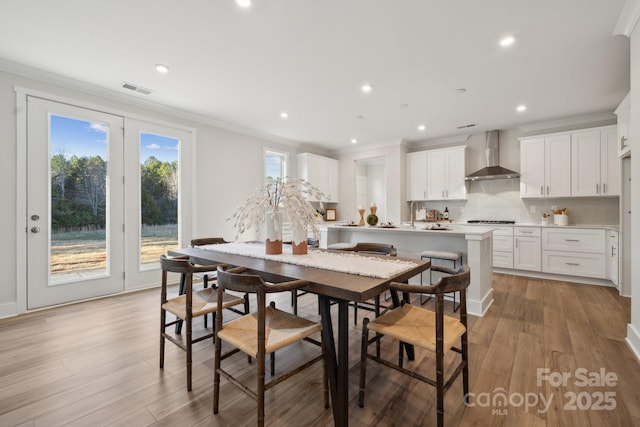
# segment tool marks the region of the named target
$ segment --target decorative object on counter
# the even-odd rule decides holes
[[[445,209],[443,215],[443,219],[448,220],[449,218],[449,212],[448,207],[445,207]]]
[[[337,217],[337,210],[334,208],[330,208],[326,209],[325,217],[325,221],[336,221]]]
[[[566,226],[568,225],[568,209],[566,208],[561,208],[563,209],[552,210],[552,211],[554,215],[554,223],[555,225]]]
[[[237,231],[236,240],[239,235],[252,228],[258,229],[264,225],[266,233],[265,240],[265,254],[282,254],[282,223],[284,214],[294,230],[298,229],[307,230],[310,225],[316,239],[319,233],[316,225],[319,221],[316,210],[311,204],[309,200],[313,199],[320,201],[325,195],[317,188],[304,179],[283,178],[268,179],[265,185],[256,189],[253,195],[245,201],[243,205],[237,207],[232,217]],[[307,237],[306,233],[294,233],[293,246],[299,245],[306,245]]]
[[[361,205],[360,205],[358,210],[360,217],[359,224],[357,225],[364,226],[365,224],[364,216],[365,210]]]
[[[439,212],[436,210],[428,210],[426,215],[426,219],[429,221],[430,220],[437,220],[439,215]]]
[[[376,214],[377,210],[377,206],[373,203],[372,203],[370,208],[371,212],[371,214],[367,216],[366,220],[368,225],[373,226],[375,226],[378,222],[378,218]]]
[[[549,215],[547,213],[543,213],[542,216],[541,225],[546,226],[544,225],[548,225],[548,219]]]

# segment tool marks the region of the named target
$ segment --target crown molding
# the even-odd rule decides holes
[[[470,138],[471,134],[463,134],[459,135],[454,135],[434,138],[430,139],[411,142],[409,145],[410,148],[423,148],[432,146],[437,145],[447,145],[465,143]]]
[[[363,145],[357,144],[353,144],[349,147],[346,147],[332,151],[333,155],[345,154],[349,153],[360,152],[388,147],[397,146],[401,146],[406,145],[406,140],[400,138],[394,139],[387,140],[370,143]]]
[[[147,95],[131,95],[95,85],[28,66],[0,59],[0,71],[26,78],[57,86],[65,89],[78,91],[88,95],[95,96],[149,110],[154,112],[168,115],[178,118],[231,131],[258,138],[270,142],[274,142],[296,148],[300,146],[299,142],[287,139],[246,127],[212,118],[201,114],[169,106],[138,97]]]
[[[613,33],[615,35],[623,35],[630,37],[640,19],[640,0],[627,0],[623,8]]]
[[[612,113],[599,113],[595,114],[555,120],[535,123],[523,125],[518,127],[524,133],[543,130],[559,128],[576,125],[598,122],[598,121],[613,120],[616,116]]]

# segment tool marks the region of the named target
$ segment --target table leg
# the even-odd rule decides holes
[[[323,327],[322,335],[325,345],[325,356],[326,360],[334,419],[334,426],[348,426],[348,301],[342,300],[337,300],[339,310],[338,317],[338,345],[336,350],[336,344],[334,340],[333,329],[330,308],[331,302],[329,297],[318,295],[319,301],[321,320]]]

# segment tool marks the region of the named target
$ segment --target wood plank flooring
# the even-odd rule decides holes
[[[223,379],[219,415],[212,415],[213,344],[209,340],[194,346],[193,392],[186,392],[184,352],[167,342],[165,369],[158,369],[159,290],[149,290],[35,312],[0,321],[0,426],[255,426],[255,403]],[[469,337],[471,406],[463,405],[461,380],[457,380],[445,397],[445,425],[450,426],[640,426],[640,365],[624,341],[630,314],[630,299],[622,298],[611,288],[494,274],[494,303],[483,318],[470,317]],[[369,361],[365,407],[357,407],[360,325],[356,326],[350,321],[350,426],[423,426],[436,424],[435,389]],[[320,364],[316,365],[267,392],[266,415],[268,426],[332,426],[332,412],[323,408]],[[318,351],[316,347],[301,343],[277,354],[276,371],[282,370]],[[616,376],[615,385],[581,385],[578,368],[588,374],[602,371]],[[255,380],[254,365],[247,364],[245,357],[238,355],[228,361],[233,371],[252,384]],[[408,365],[433,377],[434,361],[429,353],[417,349],[416,360]],[[308,294],[299,299],[299,314],[314,320],[318,319],[316,298]],[[551,378],[570,375],[565,384],[539,380],[538,369],[546,369]],[[396,359],[397,343],[383,342],[383,355]],[[291,309],[288,293],[277,300],[279,308]],[[450,352],[445,365],[451,368],[456,354]],[[359,310],[359,318],[370,314]]]

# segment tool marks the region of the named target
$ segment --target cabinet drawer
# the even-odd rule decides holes
[[[513,252],[505,252],[493,251],[493,267],[513,269]]]
[[[513,236],[513,227],[496,227],[493,231],[493,236]]]
[[[542,251],[542,272],[596,278],[606,278],[606,260],[604,254],[576,253],[572,253],[556,251]]]
[[[515,236],[532,237],[540,237],[541,233],[541,228],[539,227],[514,227],[513,231],[513,235]]]
[[[493,251],[513,252],[513,236],[498,236],[494,235],[493,240]]]
[[[601,229],[571,229],[565,228],[559,229],[545,228],[542,233],[542,250],[565,251],[592,253],[605,253],[605,231]]]

